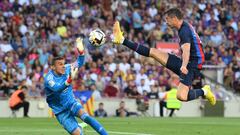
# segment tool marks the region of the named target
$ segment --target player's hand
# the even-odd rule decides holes
[[[183,65],[180,69],[182,73],[186,75],[188,73],[188,69],[184,66]]]
[[[73,66],[71,66],[71,78],[74,79],[77,77],[78,72],[78,68],[77,68]]]
[[[83,39],[81,38],[77,38],[76,41],[76,45],[77,51],[79,55],[84,55],[84,50]]]
[[[68,77],[67,78],[66,82],[65,80],[65,85],[69,86],[72,82],[72,81],[76,76],[77,78],[78,69],[79,68],[77,68],[72,65],[71,66],[71,71]]]
[[[65,80],[65,85],[69,86],[71,84],[72,80],[71,73],[67,78],[66,82]]]

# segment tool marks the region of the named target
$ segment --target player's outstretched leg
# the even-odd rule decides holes
[[[178,88],[177,95],[177,99],[181,101],[190,101],[196,99],[197,99],[202,96],[204,96],[204,90],[200,89],[195,89],[189,90],[189,86],[185,84],[182,82],[181,81],[179,85]],[[180,79],[181,80],[181,76]]]
[[[120,25],[118,21],[117,20],[114,24],[113,29],[113,43],[117,45],[119,45],[123,44],[125,46],[138,53],[141,55],[148,57],[152,57],[153,58],[159,62],[164,66],[166,66],[166,65],[169,55],[168,53],[161,51],[155,48],[150,48],[137,43],[135,43],[124,38],[123,33],[120,28]]]
[[[81,110],[79,111],[80,119],[89,125],[97,132],[101,135],[108,135],[108,134],[106,130],[104,128],[97,120],[90,116],[86,113],[83,111]]]
[[[73,135],[84,135],[83,132],[83,131],[82,127],[80,127],[76,129],[70,134]]]
[[[198,99],[200,97],[204,97],[209,101],[211,105],[215,105],[216,103],[216,99],[214,95],[211,90],[210,86],[209,85],[205,85],[203,88],[199,89],[193,89],[189,90],[189,87],[186,85],[182,83],[180,83],[178,89],[177,94],[177,98],[182,101],[190,101],[196,99]]]

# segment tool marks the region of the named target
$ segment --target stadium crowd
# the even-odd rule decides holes
[[[108,34],[111,32],[113,23],[116,19],[120,21],[127,37],[131,40],[141,43],[148,46],[155,46],[158,41],[171,42],[178,42],[177,31],[170,30],[164,22],[163,12],[172,7],[180,7],[185,14],[186,20],[193,24],[203,42],[206,59],[206,64],[213,65],[220,65],[225,66],[224,71],[224,84],[234,89],[235,92],[240,92],[240,0],[194,0],[190,1],[184,0],[122,0],[47,0],[2,0],[0,3],[0,96],[7,97],[20,86],[28,86],[28,97],[38,98],[44,96],[43,83],[43,77],[50,69],[52,58],[59,55],[64,55],[67,62],[72,62],[75,58],[74,51],[74,42],[76,37],[83,36],[87,49],[85,66],[80,69],[78,78],[73,81],[73,86],[75,90],[84,90],[89,89],[94,91],[94,95],[96,99],[104,97],[127,97],[131,98],[144,97],[146,91],[151,97],[156,98],[160,95],[152,96],[159,92],[163,92],[169,89],[174,83],[178,83],[178,78],[159,64],[151,59],[142,57],[124,47],[118,46],[114,46],[109,42],[99,48],[92,47],[88,42],[86,37],[94,28],[100,28]]]

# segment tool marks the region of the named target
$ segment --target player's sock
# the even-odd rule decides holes
[[[147,47],[136,43],[132,42],[127,39],[124,39],[123,44],[124,45],[140,54],[144,56],[149,57],[150,50],[151,49]]]
[[[191,89],[193,90],[189,90],[188,94],[188,98],[187,101],[190,101],[198,98],[199,97],[204,95],[204,91],[201,89]]]
[[[84,135],[83,130],[84,129],[80,126],[79,125],[80,131],[80,135]]]
[[[86,123],[88,124],[96,131],[101,135],[108,135],[108,134],[102,125],[95,119],[90,116],[86,113],[84,114],[80,117],[81,119],[82,120]]]

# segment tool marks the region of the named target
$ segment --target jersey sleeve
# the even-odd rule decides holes
[[[186,43],[191,43],[191,36],[192,38],[190,29],[187,28],[183,28],[179,33],[180,42],[180,46],[181,46]]]
[[[46,87],[53,91],[60,91],[64,90],[67,86],[65,83],[66,80],[62,79],[59,81],[54,80],[53,76],[51,75],[50,75],[46,77],[45,80],[45,87]]]
[[[77,60],[73,63],[72,64],[75,68],[79,68],[83,66],[85,57],[84,55],[80,55],[82,56],[78,56]]]

